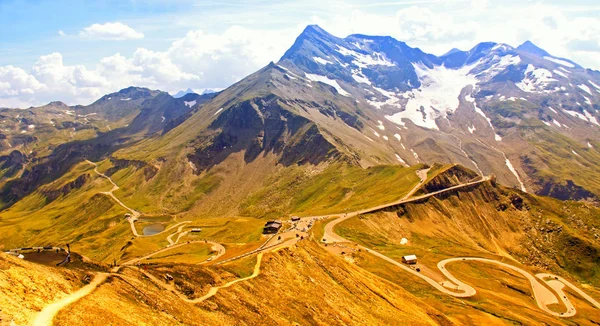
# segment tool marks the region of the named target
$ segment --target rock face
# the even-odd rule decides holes
[[[12,177],[22,169],[27,160],[25,155],[19,151],[15,150],[8,155],[0,156],[0,170],[5,171],[3,175],[4,178],[8,178]]]
[[[144,176],[147,181],[153,178],[157,174],[158,170],[157,168],[149,164],[144,161],[134,160],[116,159],[111,156],[110,160],[113,166],[106,170],[105,175],[111,176],[119,170],[127,168],[132,167],[137,170],[142,169]]]
[[[335,147],[325,139],[315,124],[309,120],[285,109],[280,99],[275,96],[270,96],[265,98],[257,98],[239,103],[220,114],[201,135],[202,142],[188,158],[197,168],[197,174],[216,165],[233,153],[243,151],[245,163],[253,162],[259,155],[265,155],[272,153],[280,156],[279,163],[288,166],[292,164],[317,164],[336,155]]]
[[[434,192],[471,181],[478,176],[476,172],[468,170],[461,166],[456,165],[449,168],[443,173],[437,175],[426,183],[423,187],[425,192],[428,193]]]
[[[82,174],[74,180],[64,185],[58,189],[50,189],[41,192],[46,196],[46,201],[49,202],[53,201],[59,197],[66,195],[75,189],[78,189],[84,186],[91,178],[89,174]]]

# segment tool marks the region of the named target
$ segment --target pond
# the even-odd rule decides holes
[[[165,225],[164,224],[156,223],[155,224],[151,224],[144,227],[143,230],[143,235],[153,235],[161,232],[165,229]]]

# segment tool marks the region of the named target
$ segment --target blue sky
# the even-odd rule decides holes
[[[564,1],[437,0],[360,1],[356,0],[252,1],[133,0],[77,1],[58,0],[48,1],[0,0],[0,19],[4,26],[0,31],[0,106],[20,107],[43,104],[52,100],[62,100],[69,104],[88,104],[102,95],[133,84],[172,92],[189,87],[199,91],[205,88],[223,88],[281,56],[307,24],[318,24],[334,35],[343,37],[352,33],[389,35],[435,54],[441,54],[454,47],[468,49],[482,41],[503,42],[515,46],[529,39],[554,55],[569,58],[586,67],[600,70],[600,3],[594,0]]]

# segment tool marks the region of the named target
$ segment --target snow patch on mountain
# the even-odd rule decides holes
[[[394,134],[394,137],[399,141],[401,141],[401,136],[398,134]]]
[[[220,113],[223,109],[224,108],[220,108],[220,109],[216,111],[213,115],[214,116],[215,116]]]
[[[578,112],[574,111],[570,111],[570,110],[563,109],[564,112],[574,117],[576,117],[582,120],[587,121],[588,121],[586,117],[582,114]]]
[[[546,126],[551,127],[551,124],[550,123],[546,121],[542,121]]]
[[[553,119],[553,122],[556,126],[561,127],[561,124],[555,119]]]
[[[371,81],[366,77],[363,75],[361,70],[352,69],[352,76],[355,81],[359,83],[363,83],[366,84],[371,85]]]
[[[591,89],[589,88],[590,87],[584,84],[580,84],[582,85],[578,85],[577,87],[588,93],[590,95],[592,95]]]
[[[123,101],[129,101],[132,99],[130,98],[123,98],[119,100]]]
[[[553,70],[554,73],[562,77],[567,78],[569,77],[564,73],[560,71],[555,69],[556,70]]]
[[[294,73],[285,67],[280,65],[278,65],[276,66],[286,71],[288,73],[286,74],[291,80],[300,79],[306,81],[304,78]],[[313,86],[307,83],[307,86],[311,87]]]
[[[383,134],[382,138],[387,141],[389,140],[388,136],[384,135]]]
[[[572,111],[564,109],[563,111],[568,114],[574,117],[576,117],[584,121],[592,123],[600,126],[600,124],[597,120],[597,118],[585,110],[583,110],[584,114],[574,111]]]
[[[405,93],[404,95],[408,100],[404,111],[385,117],[396,124],[403,119],[409,119],[416,125],[429,129],[439,130],[435,120],[440,117],[446,118],[448,113],[452,113],[459,107],[459,96],[461,92],[466,86],[475,85],[477,82],[477,78],[469,73],[474,66],[472,65],[463,67],[459,69],[450,69],[443,66],[437,66],[429,68],[420,63],[413,65],[421,83],[421,87]]]
[[[370,66],[380,65],[381,66],[395,66],[393,62],[389,61],[383,54],[375,51],[372,55],[364,54],[342,47],[338,45],[337,52],[345,56],[350,56],[354,58],[352,62],[357,66],[361,68],[366,68]]]
[[[588,149],[589,148],[593,148],[592,144],[589,142],[587,142]]]
[[[570,68],[574,68],[576,66],[571,63],[567,61],[556,58],[551,57],[547,56],[542,57],[546,60],[553,62],[557,64],[565,66]]]
[[[598,90],[599,93],[600,91],[600,86],[594,83],[593,81],[589,80],[588,82],[594,87]]]
[[[411,151],[414,157],[417,161],[420,161],[420,159],[418,155],[414,150],[414,149],[409,150]]]
[[[378,120],[378,125],[377,127],[381,130],[385,130],[385,126],[384,126],[382,121],[380,120]]]
[[[475,99],[471,95],[467,95],[466,97],[465,95],[465,100],[472,103],[476,112],[477,113],[483,117],[488,123],[491,128],[494,132],[494,137],[496,141],[501,141],[502,137],[495,132],[495,129],[492,123],[490,118],[488,118],[484,112],[478,107]]]
[[[340,95],[346,96],[350,97],[350,94],[341,87],[336,80],[329,79],[328,77],[320,75],[315,74],[311,74],[305,73],[306,77],[312,81],[325,83],[335,88]]]
[[[476,132],[476,129],[474,125],[470,126],[472,127],[467,126],[469,132],[472,134],[474,133],[475,130]]]
[[[184,101],[184,105],[185,105],[191,108],[191,107],[197,103],[197,101],[195,100],[191,101]]]
[[[515,84],[518,87],[525,92],[534,93],[549,93],[553,90],[545,90],[549,83],[556,81],[553,77],[552,73],[548,70],[543,68],[535,68],[532,64],[528,64],[525,73],[523,80]]]
[[[397,154],[395,154],[396,157],[398,161],[407,166],[410,166]]]
[[[508,168],[516,178],[519,184],[521,189],[523,192],[527,192],[527,191],[519,175],[514,167],[508,158],[504,154],[505,162],[505,163]]]
[[[554,109],[552,107],[548,107],[548,109],[554,113],[558,114],[556,113],[559,113]]]
[[[575,155],[580,157],[580,155],[572,149],[571,148],[571,152]]]
[[[491,59],[484,61],[480,61],[474,65],[477,66],[488,67],[482,72],[476,76],[481,80],[486,80],[491,78],[495,76],[499,73],[503,71],[508,67],[512,65],[518,65],[521,61],[520,56],[516,55],[507,55],[500,57],[498,55],[494,55]]]
[[[317,63],[324,65],[329,64],[333,64],[333,62],[327,60],[320,57],[313,57],[313,60]]]
[[[600,126],[600,124],[597,120],[595,116],[594,116],[586,110],[584,110],[584,113],[589,122],[590,122],[596,125]]]

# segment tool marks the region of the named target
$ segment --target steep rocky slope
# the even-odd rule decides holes
[[[376,117],[362,121],[361,131],[376,143],[386,143],[404,162],[458,162],[480,173],[497,175],[500,182],[542,194],[576,199],[595,198],[600,189],[596,183],[598,155],[595,144],[598,140],[598,117],[596,112],[600,98],[600,73],[586,69],[566,59],[554,57],[529,42],[517,47],[489,42],[479,44],[469,51],[454,51],[441,57],[433,56],[389,37],[351,35],[343,39],[333,36],[317,26],[308,26],[282,58],[279,64],[310,83],[317,82],[332,85],[340,95],[353,98],[359,110],[374,112]],[[589,166],[585,177],[556,170],[554,166],[569,165],[569,161]],[[559,192],[548,191],[549,187],[561,188]]]

